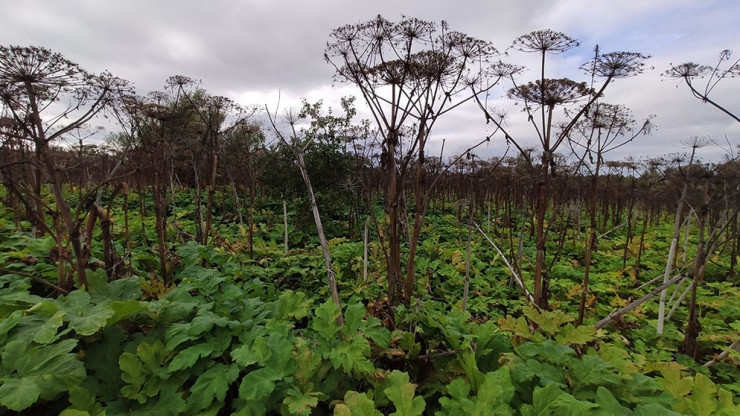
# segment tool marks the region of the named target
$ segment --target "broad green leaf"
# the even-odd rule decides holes
[[[469,415],[474,416],[497,415],[513,415],[514,410],[509,405],[514,393],[514,387],[512,383],[508,367],[501,367],[498,371],[487,373],[477,395],[473,397],[469,397],[471,390],[469,384],[462,379],[456,379],[447,386],[447,391],[450,397],[442,397],[439,401],[443,410],[434,414],[438,416],[449,415]]]
[[[86,414],[92,416],[104,416],[105,412],[100,404],[96,402],[95,396],[88,390],[79,386],[75,386],[69,389],[69,400],[72,406],[64,411],[62,415],[67,414],[71,415],[78,414]]]
[[[39,396],[43,400],[50,400],[60,393],[78,384],[85,378],[86,374],[83,363],[75,358],[75,354],[70,351],[76,347],[78,341],[74,339],[68,339],[57,343],[29,347],[28,343],[23,340],[13,341],[7,344],[2,355],[3,367],[17,370],[3,379],[7,389],[16,387],[6,392],[18,403],[23,403],[30,397],[29,392]],[[18,379],[22,381],[12,381]]]
[[[409,382],[409,374],[395,370],[387,377],[391,386],[383,390],[397,410],[389,415],[394,416],[417,416],[423,413],[426,404],[422,396],[415,396],[416,385]]]
[[[199,335],[191,335],[189,332],[191,327],[191,323],[172,323],[167,329],[165,333],[166,349],[173,352],[181,343],[192,340],[197,339]]]
[[[638,405],[634,410],[632,416],[682,416],[684,413],[678,413],[664,407],[658,404],[651,403],[651,404]]]
[[[623,376],[621,382],[604,386],[625,406],[630,406],[633,404],[642,404],[653,403],[662,405],[669,409],[671,404],[676,400],[668,394],[662,392],[660,384],[652,377],[646,376],[642,374],[635,374],[631,375]]]
[[[606,363],[597,356],[584,355],[580,360],[574,360],[572,366],[572,370],[574,378],[574,382],[572,391],[574,395],[581,390],[590,385],[600,385],[610,383],[617,383],[621,378],[613,372],[613,367]]]
[[[19,411],[23,410],[29,407],[38,400],[41,390],[31,377],[12,378],[6,377],[0,387],[0,404],[12,410]]]
[[[338,336],[340,329],[337,325],[336,320],[340,313],[340,311],[336,304],[331,300],[328,300],[315,309],[315,313],[316,315],[311,324],[312,328],[323,338],[322,340],[328,349],[338,340]]]
[[[239,390],[239,397],[248,401],[257,401],[271,394],[275,387],[275,382],[276,378],[274,372],[267,368],[260,368],[245,375],[242,379]]]
[[[195,309],[200,305],[198,299],[193,297],[182,287],[176,287],[165,297],[166,304],[160,316],[160,320],[163,322],[174,322],[185,319],[190,317]]]
[[[444,397],[440,397],[439,402],[442,410],[435,412],[435,416],[451,416],[463,414],[467,415],[472,414],[471,410],[475,404],[472,399],[465,397],[454,398]]]
[[[63,325],[63,319],[65,312],[61,311],[57,311],[54,315],[50,317],[48,321],[42,326],[34,336],[33,341],[39,344],[47,344],[53,341],[57,334],[58,328]]]
[[[8,344],[12,343],[19,340],[27,343],[30,348],[34,345],[28,342],[38,337],[38,341],[44,341],[43,344],[48,344],[60,339],[67,333],[72,331],[66,328],[59,331],[53,327],[56,320],[49,322],[52,315],[34,314],[23,316],[13,330],[9,332],[8,339]]]
[[[720,416],[728,416],[740,414],[740,408],[736,406],[734,402],[732,393],[724,389],[720,388],[718,393],[719,397],[717,412]]]
[[[612,394],[608,389],[600,386],[597,390],[596,395],[596,404],[600,405],[597,414],[607,416],[629,415],[630,413],[629,409],[623,407]]]
[[[73,406],[78,409],[85,410],[91,409],[95,404],[95,396],[86,389],[79,386],[75,386],[69,390],[69,399]]]
[[[208,343],[202,343],[187,348],[181,351],[173,358],[168,367],[168,372],[172,372],[191,367],[194,365],[199,358],[206,357],[212,353],[214,348],[212,344]]]
[[[692,379],[689,377],[682,377],[680,370],[676,367],[670,366],[671,367],[666,367],[661,370],[662,377],[657,377],[658,381],[663,388],[663,390],[670,394],[675,398],[680,399],[690,393],[692,388]]]
[[[49,235],[45,236],[32,238],[25,244],[25,249],[26,253],[30,256],[39,258],[43,257],[48,256],[50,251],[57,245],[53,237]]]
[[[471,392],[470,384],[462,378],[455,378],[451,383],[447,385],[446,389],[448,393],[451,397],[459,399],[462,398],[468,398]]]
[[[475,332],[476,339],[476,343],[479,347],[484,347],[491,343],[495,342],[497,338],[503,335],[501,329],[495,324],[493,320],[489,320],[483,324],[477,326]]]
[[[93,393],[103,402],[111,401],[120,394],[120,390],[123,385],[123,381],[121,377],[122,373],[118,365],[111,365],[112,360],[117,363],[117,357],[120,357],[124,350],[124,343],[129,335],[117,327],[106,327],[102,333],[102,338],[97,341],[86,346],[85,353],[83,360],[88,376],[85,381],[85,387]]]
[[[44,366],[37,369],[33,376],[36,378],[36,383],[41,389],[40,397],[44,400],[50,400],[57,396],[59,393],[67,390],[74,386],[78,385],[86,378],[86,372],[83,363],[75,358],[74,353],[67,353],[49,362]]]
[[[533,405],[524,404],[520,410],[522,416],[543,416],[552,415],[560,405],[559,401],[560,397],[566,395],[556,384],[549,384],[543,388],[539,387],[535,387],[533,394]]]
[[[126,352],[121,354],[118,361],[119,366],[122,371],[121,377],[123,381],[133,386],[136,391],[143,385],[146,380],[142,363],[136,355]]]
[[[197,289],[200,294],[205,295],[212,295],[217,292],[226,279],[217,269],[209,268],[205,268],[198,265],[196,266],[187,266],[180,274],[186,289]]]
[[[210,311],[201,308],[191,322],[188,332],[189,335],[199,335],[211,330],[214,326],[218,326],[222,327],[228,325],[229,319],[225,317],[219,316]]]
[[[360,330],[363,322],[362,319],[366,311],[364,305],[360,302],[347,306],[344,315],[344,324],[342,328],[343,335],[346,339],[350,338]]]
[[[370,346],[367,340],[363,338],[355,338],[349,342],[344,341],[330,351],[330,358],[334,367],[342,370],[347,373],[354,371],[360,374],[366,373],[374,371],[374,366],[367,358],[370,354]]]
[[[558,399],[558,409],[556,412],[557,415],[570,416],[580,416],[594,413],[594,409],[598,407],[596,404],[583,400],[579,400],[573,396],[567,393],[566,393]]]
[[[506,335],[495,325],[493,321],[489,321],[484,324],[479,326],[475,334],[477,338],[475,342],[476,348],[476,358],[479,369],[483,372],[487,372],[494,371],[500,367],[499,359],[502,353],[511,351],[511,341],[508,335]]]
[[[365,394],[352,391],[345,393],[344,402],[336,405],[334,411],[334,416],[383,416],[380,411],[376,410],[374,402]]]
[[[91,300],[90,295],[85,291],[81,290],[77,290],[70,293],[65,297],[57,301],[60,310],[67,312],[63,319],[69,323],[69,327],[82,336],[88,336],[93,334],[106,325],[107,320],[114,315],[114,311],[107,307],[105,303],[95,305],[91,304]]]
[[[261,338],[255,339],[252,345],[253,351],[257,358],[259,363],[266,363],[271,357],[273,352],[268,345],[268,340],[265,337]]]
[[[561,365],[570,361],[575,354],[575,350],[567,346],[558,344],[550,340],[546,340],[542,342],[527,342],[516,347],[517,354],[526,358],[540,357],[541,360],[545,360],[557,365]]]
[[[125,301],[113,301],[108,307],[113,313],[106,322],[106,326],[111,326],[127,318],[135,313],[145,309],[145,306],[140,302],[136,300],[127,300]]]
[[[529,326],[525,317],[521,317],[515,318],[511,316],[507,316],[506,318],[498,318],[498,325],[504,330],[512,332],[515,335],[529,341],[532,337],[529,330]]]
[[[282,375],[286,375],[293,372],[295,364],[292,360],[292,353],[294,344],[294,340],[288,335],[273,332],[268,339],[267,346],[271,354],[269,365],[273,371]]]
[[[159,393],[162,387],[162,380],[153,374],[158,371],[166,371],[159,367],[165,359],[167,354],[161,341],[156,341],[151,345],[146,342],[141,342],[137,348],[135,355],[127,352],[121,354],[119,358],[119,366],[122,371],[121,377],[123,381],[129,384],[121,388],[121,392],[124,397],[135,399],[141,403],[145,403],[149,397],[154,397]]]
[[[213,346],[213,355],[220,355],[224,353],[231,345],[232,337],[235,332],[227,327],[217,327],[219,328],[214,328],[211,332],[207,332],[203,337],[202,341]]]
[[[7,372],[3,377],[0,389],[0,403],[11,409],[24,408],[31,405],[39,398],[43,400],[50,400],[62,392],[80,383],[86,376],[84,366],[70,351],[76,347],[78,340],[70,339],[48,345],[37,345],[29,344],[27,340],[19,339],[7,343],[2,353],[2,368]]]
[[[291,389],[288,393],[283,402],[283,405],[287,407],[288,412],[292,415],[308,415],[311,413],[311,409],[316,407],[319,399],[325,397],[324,393],[316,392],[311,392],[303,393],[297,390]]]
[[[296,319],[301,319],[309,314],[311,305],[313,304],[313,298],[306,298],[306,294],[302,292],[294,292],[290,290],[285,290],[273,304],[272,312],[274,317],[279,320]]]
[[[429,324],[440,329],[443,334],[445,339],[453,349],[459,349],[464,348],[462,344],[469,336],[462,331],[469,317],[469,313],[453,307],[452,309],[443,314],[433,309],[428,309],[426,314]]]
[[[0,362],[4,366],[8,366],[12,369],[17,368],[17,363],[26,353],[32,345],[25,340],[18,337],[15,337],[6,343],[1,353],[2,360]]]
[[[90,304],[91,298],[88,292],[83,290],[76,290],[71,292],[63,298],[59,298],[57,302],[61,310],[79,311],[83,311],[88,308]]]
[[[478,391],[480,386],[484,380],[484,374],[478,369],[475,354],[470,348],[459,355],[459,361],[467,377],[471,384],[471,387],[474,392]]]
[[[228,366],[218,363],[201,374],[190,389],[190,395],[188,399],[188,408],[199,411],[211,405],[214,399],[220,402],[224,400],[230,384],[238,377],[239,370],[235,365]]]
[[[472,414],[477,415],[483,415],[490,411],[494,411],[494,414],[501,415],[510,414],[514,411],[508,406],[514,395],[515,388],[512,382],[508,366],[503,366],[496,371],[487,373],[476,397],[476,403]]]
[[[573,344],[582,345],[592,341],[595,336],[595,329],[590,325],[582,325],[575,328],[572,324],[568,324],[562,328],[556,337],[556,342],[564,345]]]
[[[72,408],[68,408],[63,411],[58,415],[60,416],[92,416],[89,412]]]
[[[527,375],[531,375],[533,377],[539,377],[540,381],[540,384],[548,384],[553,383],[565,388],[564,382],[564,370],[562,366],[554,365],[535,359],[526,360]]]
[[[39,303],[53,303],[49,300],[45,301],[42,297],[29,293],[30,283],[30,278],[20,276],[16,279],[11,279],[9,286],[3,290],[3,294],[0,298],[0,318],[4,318],[17,310],[25,310],[33,307]],[[0,288],[5,287],[2,277],[10,276],[0,274]],[[0,264],[2,264],[2,254],[0,251]]]
[[[88,294],[95,296],[100,294],[104,290],[108,283],[106,274],[104,269],[99,268],[95,270],[87,272],[87,285],[86,290]]]
[[[59,308],[55,301],[48,299],[44,299],[44,300],[36,304],[32,307],[27,310],[27,314],[39,314],[52,315],[57,312]]]
[[[101,290],[100,294],[113,301],[123,301],[136,300],[140,298],[142,294],[141,287],[141,283],[135,279],[131,278],[125,278],[119,279],[107,283]]]
[[[16,310],[6,317],[0,321],[0,344],[4,344],[7,333],[17,325],[23,315],[23,310]]]
[[[550,311],[539,311],[529,307],[524,307],[522,310],[526,317],[537,324],[541,330],[550,335],[555,334],[560,326],[566,323],[573,321],[576,318],[560,310]]]
[[[381,348],[388,348],[390,344],[391,340],[391,332],[386,328],[380,326],[380,320],[376,318],[372,317],[366,319],[366,325],[370,325],[363,330],[365,337],[369,338],[377,345]]]
[[[602,359],[605,362],[612,365],[621,374],[631,374],[637,372],[638,366],[627,351],[614,345],[611,345],[603,342],[599,347],[598,354]]]
[[[177,416],[185,414],[201,414],[186,411],[186,402],[183,400],[181,391],[184,380],[175,377],[165,380],[156,379],[157,385],[156,393],[150,398],[146,397],[143,391],[137,398],[142,405],[137,408],[138,412],[131,412],[136,414],[157,416],[162,415],[173,416]],[[127,412],[130,410],[123,410],[118,414]]]
[[[247,367],[250,365],[260,362],[260,357],[253,351],[253,347],[250,345],[242,345],[238,347],[233,349],[230,354],[232,358],[236,363],[242,367]]]
[[[716,386],[709,378],[698,372],[694,378],[694,386],[692,394],[687,399],[687,404],[694,414],[698,416],[708,416],[713,414],[717,407],[718,402],[716,397],[717,391]]]
[[[154,343],[150,344],[146,342],[141,342],[137,348],[137,355],[146,367],[148,371],[150,371],[155,368],[159,367],[166,354],[164,346],[161,341],[155,341]]]
[[[54,361],[57,361],[75,348],[78,342],[76,339],[68,339],[52,344],[35,346],[29,349],[19,357],[13,360],[13,364],[20,375],[25,375],[45,372],[47,366],[52,365]],[[74,354],[69,355],[74,359]],[[3,359],[6,358],[4,354]]]
[[[292,362],[294,362],[296,368],[292,375],[297,379],[303,391],[313,391],[318,384],[320,380],[323,380],[326,374],[332,369],[326,362],[322,360],[321,356],[318,352],[314,352],[309,346],[311,342],[305,339],[300,339],[298,345],[292,355]]]
[[[184,245],[180,246],[177,251],[178,255],[182,258],[183,263],[187,266],[195,266],[199,264],[202,260],[201,250],[202,246],[197,243],[198,242],[190,241]]]

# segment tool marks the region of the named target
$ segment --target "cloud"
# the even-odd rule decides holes
[[[503,53],[516,37],[533,30],[547,28],[562,31],[584,42],[580,48],[551,60],[547,70],[551,77],[586,78],[577,68],[593,55],[593,47],[598,43],[602,51],[627,50],[651,53],[654,70],[635,78],[619,81],[607,90],[607,101],[629,106],[638,119],[655,113],[658,130],[649,138],[625,147],[620,156],[637,152],[657,155],[673,149],[671,144],[693,135],[706,135],[740,141],[740,128],[724,115],[691,97],[686,89],[659,77],[669,64],[691,60],[712,63],[721,49],[740,47],[740,37],[734,29],[736,16],[740,15],[740,2],[725,0],[698,2],[691,0],[624,0],[617,2],[598,2],[587,0],[468,0],[455,2],[428,0],[358,2],[334,0],[215,0],[204,2],[175,0],[102,2],[95,0],[74,0],[56,1],[28,0],[11,4],[0,18],[4,43],[45,46],[95,72],[106,70],[134,82],[140,94],[162,88],[169,75],[182,74],[202,81],[202,86],[212,94],[228,96],[243,104],[274,104],[279,90],[283,105],[298,105],[302,96],[312,101],[323,99],[327,106],[338,107],[339,96],[358,95],[356,90],[346,86],[332,87],[332,67],[322,60],[324,48],[334,27],[369,20],[379,13],[394,21],[405,15],[435,21],[446,20],[451,28],[491,42]],[[443,138],[448,139],[445,153],[459,152],[492,131],[473,104],[457,109],[436,126],[429,153],[435,153]],[[726,80],[713,94],[730,108],[740,109],[739,80]],[[510,112],[509,128],[521,137],[534,138],[534,132],[510,102],[504,104]],[[535,56],[513,53],[501,58],[533,66],[538,62]],[[494,155],[506,148],[500,135],[480,153]],[[358,100],[359,117],[371,117]],[[532,70],[522,76],[522,82],[537,76]]]

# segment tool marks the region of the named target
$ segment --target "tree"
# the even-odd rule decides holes
[[[211,232],[213,218],[212,209],[219,164],[219,159],[223,145],[224,137],[237,127],[247,123],[250,116],[255,112],[257,108],[245,108],[237,104],[227,97],[209,95],[203,90],[196,87],[195,81],[187,77],[179,75],[168,78],[167,84],[169,88],[176,92],[176,100],[181,100],[180,105],[185,105],[193,118],[190,122],[197,125],[198,147],[204,152],[207,170],[206,175],[208,176],[205,226],[201,222],[197,223],[197,233],[200,238],[199,243],[204,245],[208,243]],[[200,213],[200,195],[197,195],[197,209]]]
[[[317,200],[317,204],[321,206],[323,219],[327,220],[327,236],[338,232],[330,227],[331,219],[346,219],[351,234],[356,199],[352,169],[357,155],[348,149],[350,132],[356,130],[351,124],[351,117],[354,113],[354,97],[344,97],[342,101],[343,112],[335,112],[332,108],[324,109],[321,101],[310,103],[304,99],[300,108],[294,112],[302,121],[302,133],[314,135],[304,155],[307,169]],[[279,199],[294,198],[298,197],[296,209],[296,227],[311,226],[314,222],[310,214],[304,215],[310,211],[309,203],[304,182],[293,151],[281,141],[277,141],[267,149],[264,156],[260,161],[260,171],[259,180],[267,192]]]
[[[62,222],[73,248],[80,287],[87,286],[86,269],[80,233],[81,219],[74,218],[62,188],[62,181],[50,145],[54,142],[83,127],[104,109],[114,104],[121,96],[130,93],[127,82],[108,73],[94,74],[87,72],[77,64],[65,58],[60,54],[41,47],[0,46],[0,95],[4,112],[10,115],[17,128],[9,137],[29,141],[33,144],[38,165],[35,192],[40,194],[41,172],[47,177]],[[61,235],[56,235],[57,241],[61,243]]]
[[[600,54],[596,46],[594,58],[580,67],[591,77],[592,85],[582,82],[577,82],[567,78],[553,79],[546,77],[546,59],[548,55],[560,54],[578,46],[578,41],[562,33],[549,30],[533,31],[514,40],[511,48],[522,52],[540,54],[539,79],[522,84],[517,83],[514,74],[508,75],[514,86],[508,91],[508,97],[523,103],[523,111],[536,134],[541,154],[536,195],[536,255],[534,279],[534,301],[540,306],[546,308],[549,294],[549,277],[544,269],[546,236],[545,229],[545,219],[549,202],[550,182],[556,166],[555,153],[568,138],[575,125],[604,93],[608,85],[616,79],[636,75],[643,71],[647,56],[639,53],[631,52],[615,52]],[[487,121],[492,122],[504,135],[507,141],[513,143],[522,154],[526,155],[521,135],[516,137],[509,132],[501,117],[494,117],[495,112],[486,108],[482,101],[476,97],[479,107],[484,111]],[[556,110],[569,106],[575,107],[561,123],[556,123]],[[603,80],[600,86],[596,87],[593,83],[597,77]],[[527,162],[532,164],[531,159],[527,156]]]
[[[388,288],[390,304],[396,304],[401,297],[408,303],[412,295],[415,279],[414,256],[428,198],[428,185],[424,167],[426,146],[434,126],[440,117],[496,84],[488,79],[493,73],[489,60],[498,53],[490,43],[450,30],[444,21],[440,24],[407,17],[395,23],[378,16],[367,22],[339,27],[330,34],[332,41],[326,45],[325,58],[335,69],[337,81],[352,84],[358,87],[373,116],[382,138],[383,165],[387,173],[386,198],[389,221]],[[409,254],[404,285],[401,287],[401,238],[400,223],[404,182],[415,160],[416,164],[414,183],[415,212],[413,233],[409,242]]]
[[[343,325],[343,317],[341,313],[341,307],[335,275],[321,218],[305,158],[306,151],[319,136],[335,138],[342,134],[342,130],[348,128],[351,120],[355,113],[352,99],[342,99],[342,106],[346,115],[338,117],[331,114],[325,115],[321,113],[321,102],[311,105],[304,100],[303,107],[300,112],[290,111],[285,112],[284,121],[289,127],[288,133],[284,133],[277,125],[275,118],[266,106],[268,117],[275,133],[279,139],[293,154],[306,187],[326,268],[328,285],[330,289],[332,299],[340,310],[337,320],[338,325]],[[308,128],[300,128],[300,123],[308,118],[310,122]]]

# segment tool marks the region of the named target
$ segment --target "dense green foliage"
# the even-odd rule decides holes
[[[37,278],[56,282],[55,240],[17,231],[8,211],[0,214],[0,262],[6,270],[0,276],[0,413],[83,415],[153,414],[191,414],[480,415],[563,415],[581,413],[605,415],[737,415],[740,390],[737,353],[709,369],[676,352],[681,341],[680,310],[662,337],[655,335],[656,306],[648,302],[609,327],[595,331],[591,325],[573,326],[583,251],[582,242],[553,266],[553,312],[541,312],[526,306],[516,289],[508,285],[509,273],[483,239],[474,238],[469,309],[460,311],[464,271],[460,220],[454,214],[436,211],[429,218],[417,263],[419,295],[410,306],[390,307],[384,297],[384,263],[376,242],[371,244],[370,277],[362,280],[362,243],[336,237],[330,244],[341,292],[345,324],[337,327],[338,307],[328,299],[321,258],[309,236],[307,246],[282,254],[282,225],[278,215],[266,208],[255,216],[255,258],[249,258],[243,225],[222,223],[213,244],[205,246],[193,242],[171,243],[172,282],[166,285],[157,274],[156,248],[133,244],[125,278],[109,281],[102,267],[89,273],[89,288],[56,297]],[[740,330],[740,289],[723,281],[727,260],[716,257],[700,290],[703,349],[721,351]],[[601,300],[588,309],[591,323],[647,291],[636,287],[654,275],[636,278],[631,265],[622,269],[621,254],[626,238],[617,232],[601,240],[592,285],[593,295]],[[646,270],[659,269],[667,246],[667,220],[649,230],[650,243],[642,263]],[[192,228],[187,194],[182,196],[169,218],[170,236]],[[131,239],[142,242],[141,221],[147,225],[148,241],[155,240],[153,218],[130,217]],[[118,252],[124,252],[121,221],[113,221]],[[102,256],[102,247],[93,244],[92,263]]]
[[[323,57],[336,69],[335,81],[357,86],[374,119],[354,125],[354,98],[343,98],[339,113],[308,102],[280,117],[266,108],[271,133],[252,117],[258,110],[209,93],[196,80],[180,75],[168,77],[163,90],[137,97],[129,83],[106,73],[95,75],[44,47],[0,46],[0,415],[65,415],[521,415],[737,415],[740,392],[740,287],[737,276],[740,242],[740,157],[729,147],[724,162],[705,165],[695,152],[708,142],[696,137],[685,142],[690,154],[643,161],[606,162],[605,154],[652,130],[652,116],[637,124],[626,107],[601,102],[607,84],[643,72],[647,56],[637,52],[599,52],[583,66],[591,82],[546,78],[545,59],[579,45],[578,40],[548,29],[517,37],[510,49],[541,54],[540,79],[514,81],[523,68],[499,61],[493,44],[408,16],[396,24],[379,16],[367,22],[334,29]],[[428,143],[439,117],[468,101],[475,101],[496,131],[448,161],[430,156]],[[524,134],[486,105],[495,85],[512,82],[507,97],[519,100],[540,141],[536,151],[523,147]],[[683,64],[669,74],[683,79],[698,98],[739,119],[692,88],[692,77],[711,72],[709,91],[732,72]],[[101,146],[83,143],[94,115],[113,115],[122,129]],[[497,134],[519,154],[481,161],[473,152]],[[55,147],[71,138],[80,145]],[[567,142],[574,154],[560,156]]]

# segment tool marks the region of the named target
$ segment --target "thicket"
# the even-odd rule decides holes
[[[686,142],[686,153],[647,160],[608,161],[605,153],[642,135],[651,119],[637,123],[625,108],[600,102],[606,83],[640,70],[644,55],[626,53],[597,55],[583,68],[606,79],[601,86],[545,78],[544,57],[577,45],[565,35],[543,30],[517,39],[518,50],[542,53],[541,78],[508,90],[511,98],[523,101],[543,148],[524,149],[499,116],[478,101],[487,118],[517,150],[515,155],[481,160],[472,148],[458,156],[429,156],[424,149],[436,117],[491,90],[477,88],[485,75],[513,82],[520,69],[498,62],[487,71],[469,70],[497,53],[490,45],[412,18],[394,24],[379,17],[364,24],[336,29],[326,54],[342,82],[355,82],[378,96],[364,98],[377,114],[375,124],[353,125],[354,99],[344,99],[340,110],[308,102],[284,115],[268,110],[270,128],[256,122],[256,108],[244,108],[182,76],[170,77],[162,91],[136,97],[127,83],[108,74],[94,75],[44,48],[2,47],[0,56],[2,99],[0,172],[0,414],[115,415],[119,414],[554,415],[569,414],[738,415],[740,291],[738,280],[740,162],[731,147],[724,162],[702,163],[696,153],[706,142],[695,138]],[[86,145],[86,125],[96,113],[116,119],[124,129],[101,145]],[[404,45],[392,59],[348,59],[358,39],[381,48]],[[408,120],[380,120],[389,106]],[[558,128],[551,118],[562,105],[565,123]],[[389,99],[379,91],[395,90]]]

